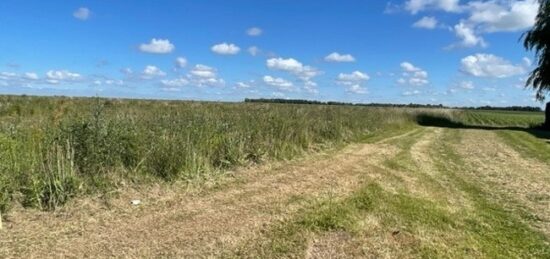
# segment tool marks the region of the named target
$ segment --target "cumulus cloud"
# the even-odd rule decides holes
[[[350,86],[345,90],[348,92],[359,94],[367,94],[368,92],[366,88],[358,84],[355,84]]]
[[[459,87],[461,88],[470,90],[475,88],[475,87],[472,81],[463,81],[459,83]]]
[[[202,78],[214,78],[218,75],[216,75],[216,70],[213,68],[205,65],[199,64],[197,64],[190,72],[191,75]]]
[[[459,3],[459,0],[408,0],[405,4],[405,9],[413,14],[423,11],[427,9],[438,9],[443,10],[449,12],[461,12],[462,8]]]
[[[413,86],[420,86],[425,85],[429,83],[428,78],[428,73],[424,70],[418,67],[417,67],[411,63],[405,61],[400,64],[400,66],[403,72],[401,78],[396,81],[400,84],[407,84]]]
[[[239,53],[240,49],[239,47],[234,44],[229,44],[224,42],[224,43],[217,44],[211,47],[211,50],[216,53],[222,55],[234,55]]]
[[[491,54],[479,53],[478,54],[472,55],[465,57],[461,60],[461,71],[469,75],[477,77],[504,78],[525,73],[526,69],[521,65],[515,65],[501,57],[496,56]]]
[[[421,92],[418,90],[415,90],[411,91],[406,91],[401,94],[404,96],[410,96],[419,95]]]
[[[340,54],[337,52],[333,52],[325,57],[324,60],[328,62],[354,62],[355,60],[355,59],[352,55],[348,54]]]
[[[487,44],[480,35],[485,33],[521,31],[529,28],[534,25],[535,20],[538,10],[539,4],[537,0],[525,0],[497,1],[494,0],[490,1],[472,1],[463,7],[468,13],[468,17],[462,20],[454,26],[453,30],[455,34],[461,41],[456,45],[464,47],[473,47],[478,46],[485,47]]]
[[[212,67],[200,64],[196,64],[193,68],[189,73],[187,77],[190,80],[191,84],[202,87],[203,86],[225,86],[225,81],[218,77],[216,69]]]
[[[178,88],[186,86],[190,83],[188,79],[181,77],[183,78],[178,78],[170,80],[161,80],[161,84],[165,87],[172,88]]]
[[[238,82],[234,85],[238,88],[249,88],[252,86],[248,83],[242,82]]]
[[[361,85],[366,82],[370,79],[370,76],[365,73],[358,71],[354,71],[348,74],[342,73],[338,74],[336,81],[338,84],[346,86],[346,91],[358,94],[364,94],[368,93],[367,89],[363,86]]]
[[[519,31],[529,28],[534,24],[539,5],[538,0],[529,0],[519,1],[487,1],[483,2],[479,1],[474,1],[467,4],[470,11],[469,21],[480,25],[480,29],[487,32],[508,31]]]
[[[472,26],[466,24],[465,22],[461,21],[461,22],[456,25],[455,25],[453,29],[455,34],[460,40],[461,41],[457,44],[451,45],[451,47],[459,46],[464,47],[473,47],[475,46],[486,47],[487,45],[483,38],[480,36],[476,35]]]
[[[263,32],[261,28],[256,27],[252,27],[252,28],[247,29],[246,33],[248,34],[246,35],[253,36],[260,36]]]
[[[276,70],[284,71],[289,73],[297,77],[304,82],[304,90],[311,93],[315,92],[317,91],[313,89],[318,85],[312,79],[322,74],[322,72],[313,67],[305,65],[298,61],[292,58],[285,59],[283,58],[271,58],[266,61],[266,64],[269,69]]]
[[[429,17],[427,16],[422,18],[413,24],[413,27],[418,28],[429,29],[433,29],[437,27],[438,23],[437,19],[434,17]]]
[[[67,70],[50,70],[46,72],[44,77],[40,77],[37,73],[33,72],[18,73],[10,72],[0,72],[0,79],[3,85],[10,86],[24,87],[35,88],[42,88],[44,84],[57,85],[65,83],[70,84],[76,84],[85,83],[85,78],[81,75],[77,73],[71,72]]]
[[[140,45],[139,48],[142,52],[144,52],[156,54],[164,54],[171,53],[175,48],[175,46],[167,39],[158,39],[155,38],[151,39],[150,43],[145,44],[145,43]]]
[[[152,65],[147,65],[144,69],[142,73],[142,78],[145,79],[150,79],[156,77],[162,77],[166,75],[166,73],[161,70],[157,67]]]
[[[188,63],[186,58],[182,57],[177,57],[175,61],[175,64],[176,68],[182,68],[186,67],[187,63]]]
[[[85,7],[81,7],[79,8],[73,12],[73,17],[75,17],[77,19],[82,20],[84,21],[89,19],[91,15],[91,11],[87,8]]]
[[[317,88],[317,83],[312,81],[305,81],[304,84],[304,90],[308,92],[309,93],[313,94],[317,94],[319,92]]]
[[[266,62],[268,68],[277,70],[281,70],[289,72],[298,72],[302,70],[303,68],[303,64],[296,60],[292,58],[285,59],[283,58],[271,58],[273,59],[268,59]]]
[[[449,47],[485,47],[487,44],[481,35],[488,33],[499,32],[509,32],[522,31],[532,27],[535,21],[539,6],[539,0],[505,0],[469,1],[463,4],[458,0],[408,0],[404,6],[406,10],[413,14],[427,10],[436,10],[448,12],[463,13],[463,16],[457,24],[452,27],[452,31],[461,41]],[[435,28],[431,20],[422,18],[414,25],[424,28]]]
[[[51,70],[46,73],[46,77],[51,80],[65,81],[70,80],[77,80],[82,78],[82,76],[80,74],[71,72],[67,70]]]
[[[38,80],[39,78],[39,77],[36,73],[30,72],[26,72],[24,75],[25,78],[31,80]]]
[[[289,81],[282,78],[278,78],[267,75],[262,78],[265,84],[275,87],[280,90],[286,91],[290,91],[293,90],[293,83]]]
[[[349,74],[341,73],[340,73],[337,78],[339,82],[347,84],[348,83],[354,83],[364,81],[366,81],[370,79],[369,75],[368,75],[365,73],[359,71],[355,71]]]
[[[297,76],[301,79],[306,81],[321,74],[317,69],[310,66],[303,65],[302,63],[292,58],[285,59],[283,58],[271,58],[266,61],[267,67],[274,70],[279,70],[288,72],[293,74]]]

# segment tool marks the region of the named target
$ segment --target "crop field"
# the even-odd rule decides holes
[[[544,113],[445,109],[382,108],[359,106],[123,100],[88,98],[1,96],[0,101],[0,209],[3,226],[0,230],[0,257],[166,257],[283,258],[550,258],[550,132],[535,128],[544,121]]]

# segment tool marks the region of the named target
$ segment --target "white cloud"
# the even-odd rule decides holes
[[[468,25],[463,21],[462,20],[459,24],[455,25],[453,29],[456,36],[461,40],[459,44],[457,45],[453,45],[451,46],[472,47],[478,46],[482,47],[486,47],[487,45],[483,38],[480,36],[476,35],[472,26]]]
[[[470,14],[469,21],[476,24],[479,24],[481,30],[489,32],[506,31],[518,31],[526,29],[533,25],[537,14],[539,5],[538,0],[526,0],[520,1],[516,0],[510,1],[493,1],[475,1],[468,3]]]
[[[11,77],[16,77],[17,75],[16,73],[10,72],[0,72],[0,79],[6,80],[7,79]]]
[[[252,46],[250,47],[249,47],[247,51],[248,51],[249,54],[253,56],[257,56],[261,51],[257,46]]]
[[[461,71],[467,74],[477,77],[482,77],[503,78],[521,74],[525,73],[525,68],[521,65],[514,65],[510,62],[500,57],[490,54],[477,53],[479,54],[471,55],[466,57],[461,60]]]
[[[175,61],[175,64],[176,68],[182,68],[186,67],[186,66],[188,62],[186,58],[184,57],[177,57]]]
[[[462,9],[459,4],[459,0],[408,0],[405,4],[405,9],[409,11],[413,14],[415,14],[421,11],[428,9],[438,9],[449,12],[460,12]]]
[[[472,81],[463,81],[459,83],[459,87],[464,89],[468,89],[470,90],[475,88],[475,87]]]
[[[154,77],[161,77],[166,75],[166,73],[161,70],[157,67],[152,65],[147,65],[144,69],[142,73],[142,78],[145,79],[150,79]]]
[[[359,71],[355,71],[349,74],[341,73],[338,76],[338,81],[344,83],[344,84],[352,82],[357,82],[366,81],[370,79],[370,77],[365,73]]]
[[[216,69],[202,64],[198,64],[188,73],[188,78],[192,84],[202,87],[203,86],[225,86],[225,81],[218,77]]]
[[[316,69],[310,66],[305,66],[300,62],[292,58],[285,59],[283,58],[271,58],[266,61],[267,67],[274,70],[279,70],[288,72],[293,74],[297,76],[302,80],[307,81],[314,77],[316,77],[322,73]]]
[[[33,80],[38,80],[39,78],[39,77],[36,73],[30,72],[28,72],[24,74],[24,76],[26,79]]]
[[[51,80],[58,81],[73,80],[77,80],[82,78],[82,76],[81,75],[77,73],[73,73],[69,71],[65,70],[51,70],[46,73],[46,77]]]
[[[120,86],[124,85],[124,81],[122,80],[115,80],[109,79],[104,81],[104,83],[107,85],[115,85]]]
[[[438,24],[438,22],[436,18],[435,17],[431,17],[425,16],[413,24],[413,27],[417,28],[432,29],[436,28]]]
[[[277,89],[285,91],[289,91],[293,90],[293,83],[289,81],[282,78],[277,78],[267,75],[263,77],[263,79],[264,83],[277,88]]]
[[[410,96],[419,95],[421,92],[419,90],[416,90],[412,91],[406,91],[401,94],[404,96]]]
[[[78,19],[81,20],[87,20],[89,19],[91,15],[91,11],[87,8],[85,7],[81,7],[73,12],[73,16]]]
[[[252,36],[260,36],[263,32],[261,28],[255,27],[251,27],[253,28],[250,28],[246,31],[247,35]]]
[[[358,94],[367,94],[368,92],[366,88],[358,84],[355,84],[350,86],[345,90],[348,92],[350,92]]]
[[[61,82],[59,80],[49,79],[45,81],[47,82],[45,83],[52,84],[58,84]]]
[[[460,39],[459,43],[451,45],[450,47],[474,47],[478,46],[485,47],[487,44],[481,35],[486,33],[499,32],[522,31],[532,27],[535,21],[539,5],[539,0],[483,0],[469,1],[461,5],[459,0],[408,0],[405,4],[405,9],[409,11],[413,14],[426,10],[439,10],[447,12],[463,12],[464,16],[460,20],[452,29],[455,35]],[[424,25],[431,26],[427,19]],[[419,27],[424,18],[417,22]]]
[[[364,94],[368,93],[367,89],[361,85],[370,79],[370,76],[365,73],[358,71],[352,71],[354,72],[348,74],[342,73],[339,74],[336,81],[337,83],[338,84],[346,86],[346,91],[358,94]]]
[[[415,66],[409,62],[404,61],[400,65],[400,66],[403,72],[402,75],[403,77],[400,78],[396,81],[400,84],[408,84],[414,86],[421,86],[429,83],[428,78],[428,73],[424,70],[420,68]]]
[[[313,94],[317,94],[319,92],[317,88],[317,83],[312,81],[305,81],[304,84],[304,90],[308,92],[309,93]]]
[[[177,79],[167,80],[161,80],[161,84],[166,87],[172,88],[176,88],[183,87],[189,85],[190,81],[184,78],[175,78]]]
[[[328,62],[354,62],[355,60],[355,59],[352,55],[348,54],[340,54],[337,52],[333,52],[325,57],[324,60]]]
[[[238,88],[250,88],[251,86],[250,84],[243,82],[238,82],[234,85]]]
[[[266,64],[269,69],[276,70],[284,71],[289,73],[297,77],[304,82],[304,90],[310,93],[316,93],[318,90],[314,89],[317,85],[312,79],[322,74],[322,72],[313,67],[305,65],[298,61],[292,58],[285,59],[283,58],[271,58],[266,61]]]
[[[408,62],[402,62],[400,65],[401,68],[406,72],[413,72],[420,71],[421,69]]]
[[[239,53],[240,49],[239,47],[233,44],[229,44],[224,42],[224,43],[217,44],[211,47],[211,50],[216,53],[222,55],[234,55],[238,53]]]
[[[169,40],[165,39],[158,39],[154,38],[147,44],[140,44],[139,49],[143,52],[151,53],[156,54],[164,54],[171,53],[175,48],[175,47]]]
[[[302,70],[303,68],[303,64],[296,60],[292,58],[285,59],[281,58],[271,58],[266,61],[267,67],[271,69],[277,70],[281,70],[289,72],[298,72]]]
[[[216,71],[214,68],[204,65],[199,64],[195,66],[190,72],[193,76],[204,78],[214,78],[218,75],[216,75]]]

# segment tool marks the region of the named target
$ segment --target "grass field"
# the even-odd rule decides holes
[[[5,227],[0,232],[0,257],[198,257],[329,258],[333,257],[438,258],[550,258],[550,133],[532,128],[543,121],[543,113],[375,108],[343,106],[211,103],[20,97],[0,97],[0,204]],[[140,199],[143,203],[136,207],[129,204],[130,199]]]

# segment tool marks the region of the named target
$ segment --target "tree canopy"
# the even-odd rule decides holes
[[[540,5],[538,15],[537,15],[535,24],[532,29],[524,34],[524,47],[528,50],[534,50],[537,59],[538,65],[530,74],[526,83],[526,86],[531,87],[536,91],[536,98],[541,101],[545,99],[546,94],[550,91],[550,13],[550,0],[540,0]]]

